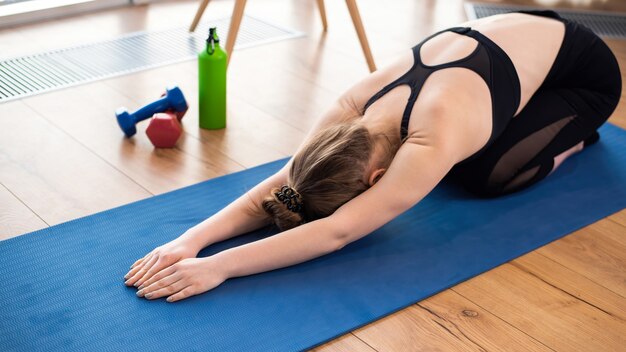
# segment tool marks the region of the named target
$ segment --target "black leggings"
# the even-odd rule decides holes
[[[565,24],[566,30],[563,42],[552,67],[542,85],[535,93],[520,113],[510,121],[504,131],[493,142],[478,155],[454,167],[452,174],[466,189],[480,196],[491,197],[511,193],[525,188],[545,178],[554,168],[554,157],[584,141],[586,145],[598,139],[597,129],[606,121],[615,109],[619,101],[622,87],[620,71],[616,58],[606,44],[589,29],[577,23],[562,19],[555,14]]]

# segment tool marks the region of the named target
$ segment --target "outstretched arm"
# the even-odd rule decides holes
[[[457,161],[456,154],[445,142],[444,138],[421,138],[417,136],[412,143],[406,143],[400,148],[388,170],[378,183],[357,197],[343,205],[331,216],[308,223],[267,238],[223,251],[212,256],[191,261],[183,261],[159,273],[147,282],[140,292],[150,299],[168,296],[168,301],[175,301],[210,290],[229,278],[249,275],[297,264],[343,248],[347,244],[367,235],[414,205],[433,189]]]
[[[211,244],[245,233],[255,230],[269,224],[270,220],[261,207],[262,200],[270,194],[271,189],[287,183],[289,170],[293,157],[281,170],[258,185],[215,215],[190,229],[182,237],[199,250]],[[305,138],[294,155],[298,153],[314,135],[324,128],[336,123],[356,113],[350,101],[346,96],[341,96],[316,123]]]
[[[280,171],[265,180],[243,195],[219,212],[188,230],[178,238],[155,249],[134,263],[125,277],[127,286],[140,286],[158,272],[186,258],[195,258],[201,249],[211,244],[225,240],[257,229],[269,224],[270,218],[263,210],[261,206],[262,200],[270,194],[271,189],[287,183],[288,174],[292,159]],[[356,113],[353,109],[351,102],[346,96],[341,96],[317,122],[311,130],[299,148],[298,153],[312,136],[330,124],[338,123],[347,117]]]
[[[263,181],[211,217],[194,226],[177,238],[156,248],[133,264],[125,277],[127,286],[140,286],[153,275],[165,268],[185,258],[195,258],[201,249],[209,245],[259,228],[269,223],[270,219],[260,206],[263,198],[270,194],[270,189],[287,181],[287,164],[283,169]]]
[[[209,245],[215,243],[222,241],[240,234],[246,233],[257,229],[269,224],[270,219],[261,207],[262,200],[270,194],[270,190],[277,185],[287,183],[288,165],[285,165],[280,171],[266,179],[244,194],[220,211],[202,222],[187,230],[184,234],[180,236],[180,240],[185,241],[198,252]]]
[[[214,260],[220,262],[226,277],[244,276],[297,264],[340,249],[346,245],[372,232],[413,206],[417,203],[435,187],[453,166],[455,158],[447,153],[442,145],[423,145],[406,142],[399,150],[390,167],[380,181],[363,193],[345,204],[328,217],[305,224],[271,237],[241,246],[232,248],[216,254]]]

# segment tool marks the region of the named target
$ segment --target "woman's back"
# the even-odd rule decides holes
[[[521,99],[518,113],[542,83],[553,64],[564,37],[565,29],[563,22],[554,19],[520,13],[505,14],[487,17],[462,24],[460,26],[469,26],[488,37],[505,51],[513,63],[519,76],[521,89]],[[428,49],[424,49],[423,55],[428,55]]]
[[[484,35],[502,49],[510,59],[519,78],[520,92],[520,103],[515,114],[522,110],[530,98],[542,83],[551,67],[558,52],[565,32],[563,23],[550,18],[520,13],[512,13],[487,17],[462,23],[454,27],[470,27]],[[490,137],[492,129],[492,93],[483,78],[471,70],[461,67],[453,67],[433,72],[423,84],[410,114],[408,131],[421,131],[434,125],[427,113],[433,105],[444,104],[457,119],[450,119],[450,127],[466,131],[467,140],[457,140],[470,155],[482,147]],[[465,58],[477,49],[477,39],[453,32],[444,32],[424,42],[419,52],[422,63],[429,66],[437,65]],[[412,51],[407,51],[398,60],[374,73],[351,88],[346,94],[356,109],[362,113],[368,100],[383,88],[410,70],[414,63],[414,57]],[[403,113],[411,92],[407,85],[400,85],[392,89],[369,106],[368,110],[376,111],[365,118],[383,119],[382,124],[400,127]]]

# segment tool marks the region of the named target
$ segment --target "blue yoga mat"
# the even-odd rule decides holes
[[[290,351],[310,348],[387,315],[548,243],[626,207],[626,131],[607,124],[601,130],[601,141],[570,159],[548,179],[526,191],[497,199],[475,199],[452,184],[443,183],[418,205],[370,235],[345,247],[341,251],[292,267],[230,280],[208,293],[172,304],[163,300],[149,301],[135,297],[135,289],[123,286],[123,276],[134,261],[155,247],[176,237],[188,228],[213,214],[284,164],[281,160],[4,241],[0,243],[0,351]],[[275,233],[268,228],[209,247],[200,255],[209,255],[232,246],[260,239]]]

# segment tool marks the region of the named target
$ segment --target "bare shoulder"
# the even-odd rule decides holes
[[[408,71],[414,63],[412,51],[409,48],[400,54],[396,59],[378,69],[377,71],[369,74],[355,84],[342,95],[356,110],[362,113],[368,100],[384,87],[389,84]]]
[[[393,81],[403,74],[412,66],[413,62],[411,51],[407,51],[404,55],[389,65],[367,75],[338,97],[316,121],[314,125],[308,132],[298,151],[320,131],[330,126],[353,121],[361,117],[364,112],[364,107],[368,100],[385,86]]]

